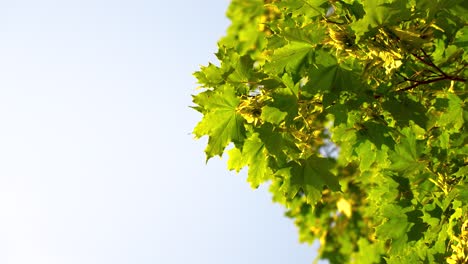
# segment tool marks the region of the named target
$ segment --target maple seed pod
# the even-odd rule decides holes
[[[262,100],[255,97],[249,97],[243,101],[239,104],[236,110],[246,121],[248,123],[256,125],[260,123],[261,123],[260,117],[262,113],[262,109],[263,104]]]

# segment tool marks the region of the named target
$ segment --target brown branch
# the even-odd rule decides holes
[[[441,78],[437,78],[423,81],[413,81],[415,82],[414,84],[404,88],[398,90],[395,92],[401,92],[410,90],[420,85],[427,84],[428,84],[439,81],[447,79],[444,77],[439,77]]]
[[[414,53],[412,53],[413,56],[425,65],[430,67],[434,69],[439,73],[441,74],[441,76],[436,78],[424,80],[416,80],[408,78],[400,74],[399,75],[404,79],[402,80],[407,81],[412,83],[414,83],[409,86],[398,90],[395,92],[401,92],[410,90],[417,87],[417,86],[427,84],[433,83],[439,81],[448,80],[455,81],[466,82],[466,79],[457,76],[453,76],[449,75],[446,73],[436,65],[434,63],[424,49],[420,49],[424,56],[420,56]],[[425,69],[430,72],[435,73],[429,69]],[[459,72],[461,71],[457,71],[457,73]]]
[[[398,90],[395,92],[401,92],[410,90],[420,85],[428,84],[433,83],[438,81],[449,80],[454,81],[458,81],[465,82],[466,80],[462,78],[450,76],[443,76],[445,77],[441,77],[427,80],[422,81],[412,80],[407,80],[415,83],[407,87]]]
[[[450,79],[457,78],[451,76],[446,73],[441,69],[432,61],[430,57],[426,52],[425,50],[421,48],[421,51],[424,55],[424,57],[419,56],[413,52],[412,55],[424,64],[434,69],[445,77]],[[458,81],[464,80],[462,78],[458,78]],[[463,69],[465,66],[461,68]],[[429,68],[428,70],[430,71]]]
[[[437,65],[435,65],[423,48],[421,48],[421,50],[423,53],[425,57],[423,58],[427,58],[429,60],[428,62],[430,66],[431,66],[439,72],[446,77],[448,76],[445,72],[440,69]]]

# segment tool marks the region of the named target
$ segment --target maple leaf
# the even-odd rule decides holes
[[[229,156],[228,167],[229,169],[238,171],[245,166],[248,166],[248,177],[247,181],[250,183],[253,188],[257,188],[260,184],[267,180],[271,173],[271,171],[268,166],[268,158],[266,149],[264,144],[259,137],[259,133],[254,133],[249,136],[245,141],[242,148],[242,151],[236,148],[229,151]]]
[[[297,71],[299,67],[307,57],[313,50],[314,47],[311,44],[302,42],[291,42],[280,48],[275,50],[272,56],[268,60],[264,67],[266,72],[277,74],[284,72],[282,71],[293,72]]]
[[[391,114],[399,126],[404,127],[408,127],[411,121],[423,128],[425,128],[429,119],[426,115],[427,110],[424,106],[417,102],[406,97],[400,96],[397,100],[397,96],[392,96],[387,99],[383,104],[383,105]]]
[[[286,168],[279,170],[276,174],[286,177],[287,181],[283,190],[289,192],[289,194],[292,198],[301,188],[306,192],[306,196],[310,204],[314,204],[320,200],[321,194],[324,187],[325,186],[335,191],[340,191],[340,186],[337,177],[330,171],[333,166],[333,161],[327,158],[323,158],[315,156],[312,156],[304,160],[299,160],[299,162],[290,162]]]
[[[380,26],[385,25],[392,25],[409,18],[411,13],[407,6],[407,1],[403,0],[395,0],[391,1],[383,0],[369,0],[365,1],[361,1],[364,8],[365,14],[363,18],[351,24],[351,27],[356,34],[358,41],[361,36],[374,29]]]
[[[221,155],[227,145],[231,142],[242,142],[245,137],[245,129],[243,125],[244,119],[236,110],[240,100],[235,94],[233,88],[229,86],[225,86],[223,92],[215,92],[204,98],[204,101],[196,100],[199,105],[203,105],[205,109],[209,109],[209,110],[195,128],[193,132],[197,138],[207,135],[209,136],[208,144],[205,150],[207,156],[207,160],[216,155]]]
[[[412,133],[410,129],[405,129],[401,131],[403,135],[401,139],[399,144],[395,147],[395,152],[392,153],[391,158],[393,162],[391,167],[393,170],[400,171],[413,172],[418,171],[424,168],[424,163],[423,165],[419,159],[421,152],[421,146],[418,144],[414,134]]]
[[[303,91],[313,95],[318,94],[323,94],[323,101],[325,106],[327,107],[333,104],[340,96],[342,91],[352,92],[359,88],[362,90],[365,85],[361,83],[358,75],[351,71],[342,67],[336,58],[324,50],[317,50],[315,53],[315,66],[310,68],[308,75],[309,82],[303,87]]]

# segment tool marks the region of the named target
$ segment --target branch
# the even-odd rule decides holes
[[[420,81],[414,80],[409,80],[407,81],[415,82],[414,84],[404,88],[398,90],[395,92],[401,92],[410,90],[420,85],[428,84],[439,81],[448,80],[465,82],[466,80],[462,78],[450,76],[443,76],[445,77],[441,77],[427,80]]]
[[[410,90],[420,85],[427,84],[443,80],[445,80],[445,77],[439,77],[441,78],[437,78],[423,81],[414,81],[415,83],[414,84],[404,88],[398,90],[395,92],[401,92]]]
[[[421,50],[424,55],[424,57],[419,56],[413,53],[412,54],[412,55],[424,64],[435,69],[436,70],[444,76],[446,77],[448,75],[443,71],[438,67],[438,66],[434,64],[426,52],[421,47]]]
[[[428,66],[434,69],[441,74],[441,76],[436,78],[424,80],[416,80],[408,78],[400,74],[399,75],[404,79],[402,80],[407,81],[413,83],[413,84],[407,87],[398,90],[395,92],[401,92],[410,90],[420,85],[428,84],[433,83],[439,81],[448,80],[455,81],[466,82],[466,79],[457,76],[453,76],[449,75],[446,73],[436,65],[434,63],[431,59],[429,55],[425,52],[425,50],[421,48],[420,50],[424,54],[424,58],[414,53],[412,53],[413,56],[421,62],[427,66]],[[429,71],[435,73],[429,69],[426,69]],[[462,70],[460,70],[456,72],[458,73]],[[465,66],[461,68],[465,68]]]

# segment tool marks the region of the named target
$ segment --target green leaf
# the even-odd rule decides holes
[[[236,53],[232,54],[230,59],[234,69],[234,72],[229,75],[229,79],[235,82],[241,82],[245,83],[249,82],[254,74],[253,67],[254,62],[249,55],[240,56]]]
[[[320,50],[316,52],[315,62],[316,60],[316,67],[311,67],[308,74],[309,82],[303,87],[303,91],[311,95],[324,94],[324,106],[327,107],[331,105],[339,98],[342,91],[352,92],[357,88],[363,88],[363,86],[360,82],[360,77],[351,71],[343,68],[341,66],[336,59],[330,53]]]
[[[358,130],[357,137],[357,141],[360,142],[369,141],[373,143],[377,148],[377,149],[382,150],[383,146],[387,146],[390,150],[394,148],[395,142],[391,135],[392,129],[385,125],[374,121],[370,120],[357,125]]]
[[[355,148],[356,152],[360,158],[359,167],[359,169],[363,172],[370,169],[373,163],[375,162],[376,158],[376,152],[371,142],[367,141]]]
[[[237,172],[239,172],[243,167],[247,165],[242,157],[242,151],[235,147],[228,151],[229,158],[227,164],[229,170],[234,170]]]
[[[259,137],[264,144],[267,151],[271,156],[275,158],[278,168],[284,167],[288,160],[288,156],[292,156],[291,153],[296,153],[300,152],[297,147],[294,143],[294,138],[290,134],[283,132],[278,132],[272,124],[267,123],[255,130],[259,133]]]
[[[223,73],[224,75],[224,73],[222,69],[210,63],[209,65],[205,67],[201,67],[201,70],[194,73],[194,75],[197,79],[200,84],[204,87],[209,88],[215,87],[220,84],[224,81]]]
[[[228,9],[226,14],[233,22],[227,30],[228,34],[219,41],[218,45],[233,48],[240,53],[238,54],[244,55],[248,52],[264,45],[265,39],[264,33],[258,30],[258,20],[264,12],[264,2],[260,0],[242,1],[244,0],[233,0]]]
[[[417,142],[414,134],[409,128],[405,128],[407,129],[402,130],[402,136],[399,144],[395,148],[395,150],[390,157],[393,162],[391,168],[396,171],[400,171],[409,173],[422,170],[426,166],[419,159],[421,152],[421,148]]]
[[[262,109],[261,119],[267,122],[269,122],[273,124],[279,124],[284,121],[285,117],[287,116],[287,112],[284,112],[277,108],[273,107],[271,107],[267,105],[268,106],[264,106]]]
[[[458,192],[458,197],[460,201],[462,201],[465,205],[465,207],[468,203],[468,183],[466,183],[462,185],[456,187]]]
[[[391,251],[393,254],[401,252],[405,248],[405,244],[407,240],[407,233],[410,228],[410,226],[407,221],[407,217],[405,213],[411,210],[410,208],[403,208],[393,204],[382,205],[384,206],[380,209],[381,215],[385,218],[384,222],[380,225],[376,227],[376,233],[383,241],[387,240],[391,240]]]
[[[395,0],[391,1],[385,0],[363,0],[362,3],[365,13],[364,17],[356,22],[352,23],[351,26],[357,37],[357,41],[363,35],[372,30],[378,27],[385,25],[389,26],[396,24],[401,21],[409,19],[411,13],[409,9],[407,9],[407,1],[403,0]]]
[[[359,252],[354,259],[358,259],[361,264],[369,264],[380,263],[381,258],[381,254],[384,253],[380,243],[370,243],[367,239],[363,238],[359,238],[358,243]]]
[[[280,9],[285,9],[292,13],[294,17],[297,16],[304,16],[312,18],[320,15],[325,14],[325,10],[324,5],[329,2],[326,0],[282,0],[275,3]]]
[[[265,147],[265,145],[261,140],[258,133],[253,133],[246,139],[241,150],[235,147],[229,151],[228,169],[233,170],[240,171],[243,167],[248,166],[248,176],[247,180],[253,188],[257,188],[260,184],[266,181],[272,173],[268,165],[268,153]]]
[[[428,110],[420,103],[413,100],[407,97],[403,96],[391,96],[383,103],[383,107],[389,112],[400,127],[405,127],[409,126],[411,121],[418,125],[422,128],[426,128],[428,120],[426,114]]]
[[[346,104],[336,104],[329,107],[329,111],[333,116],[334,117],[333,122],[335,126],[337,126],[341,124],[345,124],[347,123],[348,115],[348,108]]]
[[[437,122],[439,126],[444,127],[452,131],[458,131],[464,125],[463,112],[462,101],[457,95],[449,93],[447,96],[448,100],[448,107],[447,111],[440,116]]]
[[[216,155],[221,155],[227,145],[231,142],[238,143],[243,141],[245,137],[245,130],[243,124],[244,120],[241,115],[237,113],[236,109],[240,101],[238,97],[236,96],[232,87],[226,86],[223,93],[219,92],[212,93],[201,100],[194,100],[208,111],[195,128],[193,132],[197,138],[207,135],[209,136],[208,144],[205,150],[207,156],[207,160]],[[195,99],[200,99],[196,95]]]
[[[297,97],[299,97],[299,95],[300,83],[295,84],[294,81],[290,75],[286,74],[284,74],[282,78],[283,83],[287,86],[286,87],[290,89],[293,94]]]
[[[313,205],[320,199],[322,191],[325,185],[334,191],[340,191],[340,186],[337,177],[330,171],[333,167],[333,163],[330,159],[312,156],[305,160],[299,160],[300,163],[294,162],[290,162],[288,167],[278,171],[277,175],[285,176],[290,180],[290,185],[288,189],[296,191],[300,189],[304,190],[306,193],[308,203]]]
[[[272,98],[273,96],[273,101],[268,103],[266,108],[267,112],[261,115],[265,118],[266,122],[267,121],[271,123],[278,124],[284,120],[288,123],[291,123],[298,113],[298,99],[293,90],[289,88],[276,88],[271,93]]]
[[[321,43],[325,39],[326,35],[326,27],[318,27],[317,24],[312,24],[306,25],[302,27],[298,27],[294,21],[290,21],[289,24],[282,25],[284,30],[283,34],[284,38],[291,42],[298,42],[308,44],[312,46]]]
[[[455,39],[453,43],[455,45],[462,48],[465,48],[465,53],[468,46],[468,26],[466,26],[464,27],[458,31],[455,37]]]
[[[256,188],[262,183],[268,179],[271,173],[268,164],[268,158],[265,146],[258,136],[258,133],[254,133],[245,141],[242,152],[242,158],[249,167],[248,172],[248,181],[254,189]]]
[[[296,72],[307,57],[313,50],[313,46],[307,43],[299,42],[292,42],[280,48],[275,50],[272,56],[268,60],[264,67],[265,71],[269,73],[276,74],[280,74],[284,71],[291,72]]]

